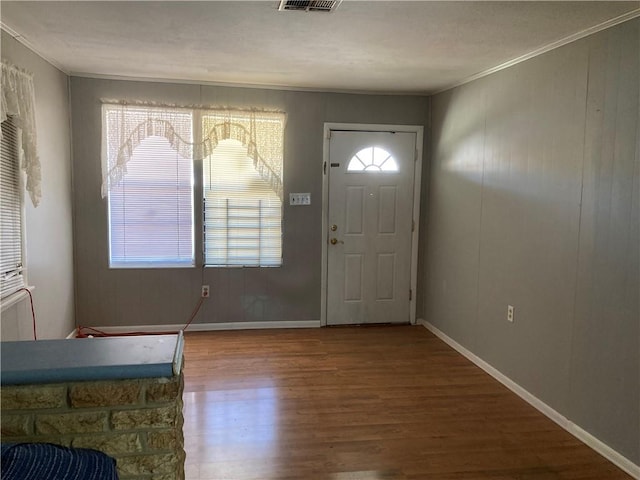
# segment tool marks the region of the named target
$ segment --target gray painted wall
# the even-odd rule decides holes
[[[421,246],[425,264],[422,270],[422,317],[591,434],[636,463],[640,463],[640,344],[639,280],[640,220],[639,102],[640,20],[635,19],[492,75],[432,97],[432,151],[429,208]],[[507,304],[515,305],[515,323],[506,322]]]
[[[321,237],[323,134],[323,122],[338,122],[424,125],[429,107],[428,97],[353,95],[191,85],[71,78],[74,165],[75,243],[77,290],[76,314],[79,325],[104,326],[184,324],[200,298],[200,286],[208,283],[212,288],[212,297],[205,301],[194,323],[216,323],[262,321],[318,321],[320,317],[321,271]],[[285,137],[284,182],[285,198],[291,192],[311,192],[312,204],[307,207],[284,207],[283,238],[283,264],[282,268],[132,269],[108,269],[108,233],[106,201],[100,198],[101,98],[150,101],[190,105],[196,104],[283,109],[288,115]]]
[[[1,47],[2,59],[29,71],[34,75],[38,148],[42,171],[42,201],[35,209],[27,195],[26,200],[26,254],[28,273],[28,283],[36,287],[33,295],[37,321],[38,338],[64,338],[74,329],[74,305],[72,227],[71,168],[68,80],[67,76],[2,31]],[[2,311],[2,341],[32,339],[31,311],[28,300]]]

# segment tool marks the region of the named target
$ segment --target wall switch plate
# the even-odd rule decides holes
[[[290,193],[289,196],[290,201],[290,205],[296,206],[303,205],[310,205],[311,203],[310,193]]]
[[[210,289],[209,285],[202,285],[201,293],[201,297],[204,298],[209,298],[210,294]]]
[[[508,305],[507,312],[507,320],[510,322],[514,322],[514,306],[510,305]]]

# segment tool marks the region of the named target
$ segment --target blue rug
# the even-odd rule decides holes
[[[1,472],[0,476],[1,480],[118,480],[115,460],[107,455],[96,450],[68,448],[56,445],[44,443],[7,443],[1,445]]]

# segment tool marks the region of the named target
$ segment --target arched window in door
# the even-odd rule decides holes
[[[363,149],[356,153],[351,159],[347,167],[347,172],[398,172],[398,164],[391,154],[382,148],[374,146],[370,146]]]

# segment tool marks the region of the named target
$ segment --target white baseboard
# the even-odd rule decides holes
[[[578,439],[613,463],[632,477],[636,479],[640,479],[640,466],[636,464],[613,449],[588,432],[584,430],[579,426],[569,421],[569,427],[567,430]]]
[[[191,324],[186,330],[187,332],[192,331],[204,331],[227,330],[269,329],[305,328],[320,328],[320,320],[315,321],[277,321],[271,322],[267,321],[259,322],[239,322],[215,323]]]
[[[320,320],[315,321],[283,321],[241,322],[211,323],[192,323],[186,330],[186,332],[206,331],[233,330],[266,329],[305,328],[320,328]],[[184,324],[170,324],[166,325],[152,325],[118,326],[91,327],[106,333],[121,333],[144,332],[152,333],[165,332],[176,332],[184,328]],[[67,338],[75,337],[75,331]]]
[[[568,419],[483,360],[448,336],[436,327],[423,319],[418,319],[417,323],[422,325],[436,336],[493,377],[561,427],[634,478],[640,479],[640,467]]]

